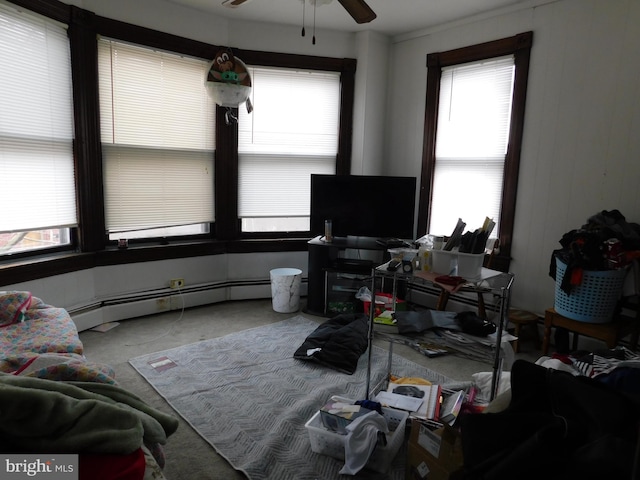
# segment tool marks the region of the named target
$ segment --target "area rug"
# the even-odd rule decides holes
[[[294,359],[293,354],[309,334],[318,327],[318,323],[299,315],[284,321],[131,359],[130,363],[207,442],[236,469],[242,471],[250,480],[305,480],[345,478],[338,473],[345,462],[312,452],[306,423],[333,394],[355,399],[365,398],[368,353],[361,355],[356,372],[352,375],[344,374],[311,362]],[[393,355],[393,373],[404,376],[418,376],[443,385],[448,379],[400,356]],[[372,350],[372,384],[386,375],[389,357],[388,351],[374,346]],[[404,478],[404,445],[384,478],[400,480]]]

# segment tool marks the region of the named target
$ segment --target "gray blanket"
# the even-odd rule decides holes
[[[151,407],[134,394],[114,385],[85,382],[64,382],[0,374],[0,451],[126,454],[131,453],[145,444],[166,443],[166,438],[177,430],[178,420]]]

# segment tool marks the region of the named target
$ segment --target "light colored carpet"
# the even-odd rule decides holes
[[[317,327],[318,323],[299,315],[281,322],[130,359],[130,363],[170,404],[195,430],[238,470],[242,471],[252,480],[322,479],[341,478],[338,474],[343,462],[312,452],[305,423],[334,394],[356,399],[364,398],[368,355],[361,356],[356,372],[352,375],[343,374],[316,364],[294,359],[292,355],[308,335]],[[450,379],[394,354],[393,371],[397,375],[418,376],[445,385]],[[372,378],[378,380],[387,374],[388,352],[375,346],[372,351]],[[404,449],[400,450],[386,478],[404,479]]]

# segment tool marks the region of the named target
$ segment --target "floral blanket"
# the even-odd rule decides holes
[[[40,299],[27,292],[0,292],[0,372],[51,380],[74,381],[85,381],[115,384],[113,369],[107,365],[90,362],[84,357],[82,344],[79,338],[76,326],[66,310],[46,304]]]
[[[86,359],[76,326],[67,311],[47,304],[29,292],[12,291],[0,293],[0,451],[18,447],[21,451],[61,449],[81,453],[82,468],[90,472],[94,469],[103,473],[109,462],[122,467],[122,455],[138,448],[144,455],[144,479],[164,479],[162,468],[165,460],[162,446],[177,427],[177,419],[148,407],[141,399],[116,385],[114,370],[108,365],[91,362]],[[39,419],[46,417],[52,421],[42,423]],[[128,473],[135,472],[130,465]],[[40,412],[34,418],[32,412]]]

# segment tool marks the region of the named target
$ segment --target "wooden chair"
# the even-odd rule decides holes
[[[608,348],[615,348],[623,338],[630,335],[630,348],[636,351],[640,332],[640,296],[635,295],[621,300],[621,307],[632,310],[636,313],[632,316],[617,313],[612,322],[604,323],[588,323],[567,318],[556,312],[554,308],[547,309],[545,313],[544,332],[542,348],[542,354],[547,355],[549,347],[552,328],[564,328],[573,334],[572,347],[574,351],[578,349],[578,343],[579,335],[585,335],[605,342]]]

